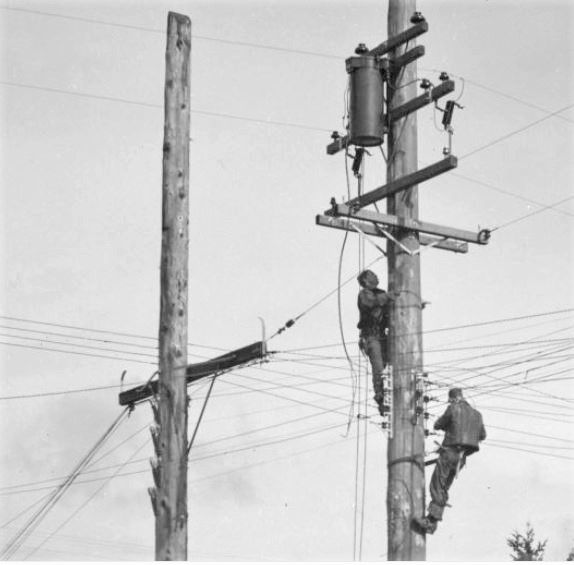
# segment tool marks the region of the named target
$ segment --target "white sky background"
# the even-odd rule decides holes
[[[326,156],[330,130],[341,129],[346,76],[344,60],[360,41],[372,47],[386,39],[387,2],[68,2],[5,0],[1,3],[2,221],[1,385],[0,542],[6,543],[31,514],[10,520],[49,492],[55,482],[39,482],[66,476],[118,415],[117,389],[23,399],[5,397],[117,385],[125,368],[130,384],[147,379],[154,370],[154,340],[158,323],[165,30],[168,9],[188,15],[193,24],[189,335],[191,362],[261,339],[258,316],[264,317],[270,334],[335,289],[343,232],[315,226],[314,216],[347,193],[343,155]],[[429,561],[507,561],[506,537],[530,520],[539,538],[549,538],[546,559],[563,560],[574,545],[572,334],[572,311],[430,334],[437,329],[571,309],[574,305],[572,255],[573,197],[573,3],[564,1],[418,1],[431,29],[418,41],[427,48],[418,73],[437,83],[440,69],[454,74],[463,109],[454,112],[454,151],[460,167],[420,186],[420,219],[466,229],[501,226],[486,247],[471,246],[466,256],[430,249],[422,254],[425,344],[425,363],[442,402],[449,384],[460,382],[483,414],[490,437],[455,483],[443,524],[426,545]],[[344,437],[352,380],[341,344],[336,295],[332,295],[269,344],[276,351],[313,347],[309,357],[278,352],[269,365],[234,372],[218,380],[194,447],[189,474],[189,553],[192,560],[353,560],[357,429]],[[82,508],[102,481],[74,485],[14,557],[22,560],[80,507],[82,509],[32,556],[38,560],[153,560],[153,516],[146,489],[151,485],[149,432],[150,409],[142,404],[100,453],[124,442],[93,468],[109,467],[78,480],[107,477],[133,455],[123,472],[140,472],[112,480]],[[369,405],[362,560],[386,560],[386,439],[377,427],[376,407]],[[420,166],[442,159],[446,136],[434,128],[432,107],[418,111]],[[356,357],[356,282],[342,287],[342,320],[349,351]],[[384,163],[377,149],[366,162],[366,190],[384,183]],[[344,280],[359,269],[358,239],[349,237],[343,263]],[[206,383],[192,387],[191,422],[198,416]],[[279,47],[304,53],[248,47],[239,42]],[[525,385],[492,392],[504,380]],[[383,260],[374,267],[385,284],[387,271]],[[546,375],[560,380],[535,384],[527,381]],[[506,226],[509,222],[563,201],[556,206]],[[366,263],[379,256],[367,243]],[[511,343],[496,357],[492,346]],[[149,336],[144,339],[89,330]],[[439,414],[445,405],[434,403],[431,412]],[[22,320],[78,327],[47,326]]]

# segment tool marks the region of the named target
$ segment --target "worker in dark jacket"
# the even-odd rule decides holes
[[[479,450],[479,442],[487,438],[481,414],[467,403],[460,388],[454,388],[449,391],[449,406],[443,415],[436,420],[433,429],[445,431],[443,443],[439,450],[439,456],[429,486],[431,500],[426,518],[415,518],[415,523],[425,532],[431,534],[436,531],[438,521],[442,520],[443,512],[448,500],[448,491],[459,471],[465,464],[467,456]]]
[[[357,279],[361,287],[358,297],[358,306],[360,314],[359,322],[357,326],[360,330],[359,346],[369,358],[371,364],[373,387],[375,394],[374,398],[379,406],[379,410],[383,413],[382,409],[384,396],[382,374],[388,362],[388,343],[387,338],[389,322],[389,307],[391,299],[385,291],[378,288],[379,280],[375,273],[369,270],[364,270],[359,275]]]

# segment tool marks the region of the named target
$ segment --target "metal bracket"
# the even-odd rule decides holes
[[[381,425],[382,429],[387,432],[389,438],[393,438],[393,429],[392,425],[393,411],[393,374],[392,365],[389,364],[382,374],[383,396],[383,402],[382,415],[383,419]]]

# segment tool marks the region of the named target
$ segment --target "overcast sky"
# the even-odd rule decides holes
[[[365,398],[365,365],[357,350],[356,272],[370,262],[386,286],[386,262],[369,241],[361,263],[358,234],[350,234],[344,251],[339,309],[336,291],[343,232],[316,226],[313,217],[347,194],[344,154],[326,155],[332,129],[344,130],[345,61],[360,41],[372,47],[386,39],[387,1],[102,1],[2,0],[0,5],[1,189],[0,418],[0,542],[4,546],[27,522],[52,488],[67,476],[120,414],[117,398],[122,371],[127,370],[123,388],[147,380],[155,370],[158,320],[165,34],[168,10],[188,15],[193,20],[190,211],[189,361],[198,361],[261,339],[260,316],[270,336],[291,318],[303,314],[294,326],[270,340],[271,362],[219,377],[191,454],[189,473],[189,555],[191,560],[386,560],[386,442],[370,389],[360,426],[347,427],[354,380],[343,350],[340,326]],[[563,560],[574,545],[573,311],[573,3],[565,0],[419,0],[418,7],[429,21],[429,32],[419,39],[427,54],[418,62],[419,74],[435,83],[443,69],[456,80],[453,148],[459,168],[419,186],[421,220],[469,230],[494,229],[489,246],[470,246],[467,255],[427,248],[421,254],[425,364],[432,384],[431,423],[444,410],[448,386],[459,384],[484,417],[489,437],[455,482],[443,524],[427,541],[427,558],[434,561],[508,561],[507,535],[531,522],[539,539],[548,539],[547,560]],[[12,557],[21,560],[153,560],[154,524],[147,489],[151,484],[150,408],[144,404],[119,426],[86,470]],[[440,160],[447,139],[431,106],[418,112],[420,167]],[[366,161],[365,190],[384,184],[386,165],[375,147]],[[190,427],[196,422],[208,382],[191,386]]]

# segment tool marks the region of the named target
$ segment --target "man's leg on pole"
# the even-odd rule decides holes
[[[383,357],[383,350],[381,340],[375,337],[367,337],[365,345],[366,352],[371,362],[373,387],[375,395],[374,398],[379,405],[383,403],[383,392],[384,394],[382,375],[385,365]]]
[[[441,449],[440,455],[431,478],[429,489],[430,490],[431,500],[428,513],[430,517],[438,521],[442,520],[444,509],[448,501],[448,492],[456,475],[460,457],[458,451],[454,449],[446,447]]]

